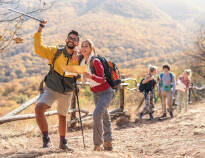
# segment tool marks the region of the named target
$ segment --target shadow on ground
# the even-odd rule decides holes
[[[55,149],[55,150],[48,149],[47,151],[43,150],[39,151],[39,149],[37,152],[37,150],[22,152],[9,152],[4,154],[0,154],[0,157],[3,158],[35,158],[39,156],[48,155],[60,153],[66,153],[66,151],[58,149],[59,150]]]
[[[160,122],[167,121],[171,119],[173,118],[168,117],[164,118],[160,117],[156,117],[152,120],[148,119],[143,119],[141,120],[137,118],[137,119],[134,120],[136,121],[131,121],[129,116],[122,116],[116,120],[116,122],[117,128],[116,126],[115,130],[119,130],[129,128],[139,127],[143,125],[154,124]]]

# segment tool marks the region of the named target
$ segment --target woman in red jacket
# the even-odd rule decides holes
[[[114,96],[114,92],[107,81],[106,80],[104,73],[104,69],[102,64],[99,59],[98,60],[95,56],[95,50],[92,41],[88,40],[82,42],[81,47],[81,52],[84,57],[83,62],[82,60],[81,64],[86,64],[87,66],[87,72],[83,74],[83,76],[90,84],[90,88],[93,93],[95,105],[95,109],[93,113],[93,123],[94,121],[93,130],[93,134],[94,150],[96,151],[100,151],[101,149],[101,144],[103,144],[104,148],[104,150],[112,150],[112,135],[111,122],[110,117],[108,112],[108,108]]]

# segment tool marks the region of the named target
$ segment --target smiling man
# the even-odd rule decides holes
[[[76,83],[76,78],[73,74],[69,74],[65,73],[62,67],[66,65],[79,65],[79,63],[75,49],[79,42],[79,33],[73,30],[70,32],[68,34],[65,47],[61,48],[57,46],[46,46],[42,44],[42,29],[46,26],[47,21],[43,21],[45,22],[40,23],[38,31],[34,36],[34,45],[35,53],[41,57],[47,59],[49,63],[50,67],[50,71],[46,76],[44,80],[46,85],[45,89],[41,95],[35,108],[36,118],[37,123],[42,133],[43,137],[43,147],[49,147],[51,143],[50,144],[50,139],[48,135],[48,124],[44,112],[52,106],[54,102],[57,103],[57,107],[59,122],[59,129],[60,141],[59,148],[68,150],[72,150],[69,147],[65,138],[66,132],[66,116],[68,109],[69,105],[70,105],[74,87],[75,81]]]

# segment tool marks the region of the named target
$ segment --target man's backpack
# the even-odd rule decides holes
[[[173,80],[173,73],[171,72],[169,73],[171,81],[172,83]],[[160,79],[162,79],[164,74],[163,71],[160,75]]]
[[[163,78],[164,73],[162,72],[160,75],[160,82],[159,86],[162,87],[163,87],[163,85],[167,90],[168,88],[168,90],[172,88],[173,87],[172,83],[170,86],[166,86],[165,87],[163,83],[162,77]],[[173,80],[174,76],[172,72],[169,73],[171,82],[173,82]]]
[[[119,70],[117,67],[117,65],[111,61],[109,61],[104,57],[97,55],[99,56],[94,56],[91,60],[90,68],[92,73],[96,74],[95,71],[94,67],[93,66],[93,61],[95,58],[99,59],[103,66],[104,70],[104,72],[106,80],[110,85],[113,89],[115,89],[119,86],[121,82]]]
[[[39,88],[40,93],[42,93],[44,89],[44,85],[43,87],[45,81],[46,81],[48,75],[50,74],[54,74],[54,73],[56,74],[54,70],[54,65],[56,60],[62,53],[68,58],[72,58],[72,56],[66,53],[65,54],[64,48],[65,50],[65,47],[60,45],[55,54],[54,55],[53,59],[51,63],[50,65],[49,63],[50,68],[49,72],[41,82]],[[61,76],[57,75],[57,76],[62,78],[63,81],[64,82],[64,78],[65,74],[64,72],[63,76]],[[83,58],[81,56],[79,59],[79,63],[81,62]],[[61,88],[58,86],[58,88],[56,86],[56,90],[59,92],[61,91],[57,90],[57,89]],[[73,79],[69,80],[69,82],[74,82],[71,80]],[[79,75],[75,78],[79,78],[80,77]],[[63,84],[64,89],[63,92],[65,89],[64,83]],[[70,87],[74,87],[70,84],[69,85]],[[68,80],[67,78],[66,80]]]
[[[49,72],[54,71],[54,64],[56,60],[61,54],[63,51],[63,49],[62,48],[58,48],[55,54],[54,55],[53,59],[51,64],[49,64],[50,68]],[[43,93],[44,89],[44,83],[46,79],[47,74],[41,82],[40,81],[39,89],[40,93]]]

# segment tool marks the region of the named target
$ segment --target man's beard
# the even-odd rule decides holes
[[[69,46],[69,43],[66,43],[66,46],[70,49],[74,49],[75,47],[74,43],[73,46]]]

